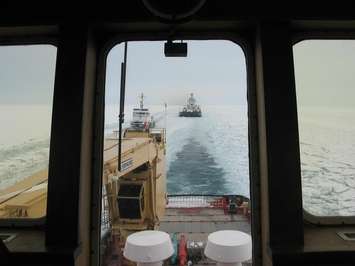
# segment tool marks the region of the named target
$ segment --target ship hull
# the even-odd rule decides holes
[[[191,112],[181,111],[183,112],[179,112],[179,117],[201,117],[202,115],[202,113],[200,112]]]

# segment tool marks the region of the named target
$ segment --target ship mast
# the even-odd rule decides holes
[[[144,95],[145,94],[141,93],[140,98],[140,109],[143,109],[144,103]]]

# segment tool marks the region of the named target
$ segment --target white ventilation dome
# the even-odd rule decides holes
[[[139,265],[145,264],[154,265],[161,265],[162,261],[170,257],[174,252],[170,237],[167,233],[160,231],[145,230],[147,231],[142,231],[129,235],[126,241],[123,254],[125,258],[131,261],[135,262]]]
[[[241,262],[251,259],[252,253],[252,244],[250,235],[243,232],[232,230],[225,230],[212,233],[208,236],[208,240],[205,249],[205,255],[209,258],[215,261],[220,265],[241,265]]]

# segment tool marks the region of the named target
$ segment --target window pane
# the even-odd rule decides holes
[[[0,218],[36,218],[44,216],[46,211],[47,175],[52,108],[52,101],[54,84],[56,53],[56,47],[49,45],[29,45],[19,46],[0,46],[0,122],[1,126],[0,139]]]
[[[250,200],[249,183],[248,134],[246,59],[241,47],[230,41],[188,41],[188,57],[164,57],[164,42],[129,42],[127,54],[127,70],[124,123],[121,167],[127,171],[118,171],[117,155],[120,78],[119,74],[125,46],[121,44],[112,48],[107,57],[105,92],[105,147],[104,154],[102,232],[102,266],[111,265],[114,261],[112,250],[124,245],[126,237],[133,232],[149,229],[158,229],[169,233],[173,239],[180,240],[183,234],[191,242],[206,243],[208,234],[216,230],[229,229],[240,230],[250,234],[249,205]],[[142,92],[144,96],[142,105],[140,101]],[[197,256],[195,264],[200,260]],[[234,218],[230,219],[232,212]]]
[[[355,41],[349,40],[308,40],[298,43],[294,47],[295,75],[296,79],[301,161],[303,200],[304,208],[313,215],[322,216],[355,216],[355,77],[354,73],[355,65]]]

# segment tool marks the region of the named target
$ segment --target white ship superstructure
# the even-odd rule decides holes
[[[131,126],[133,129],[137,129],[146,130],[155,126],[155,122],[152,116],[151,116],[148,108],[144,108],[144,97],[143,92],[140,96],[140,104],[139,108],[134,108],[133,111],[133,117],[131,122]]]

